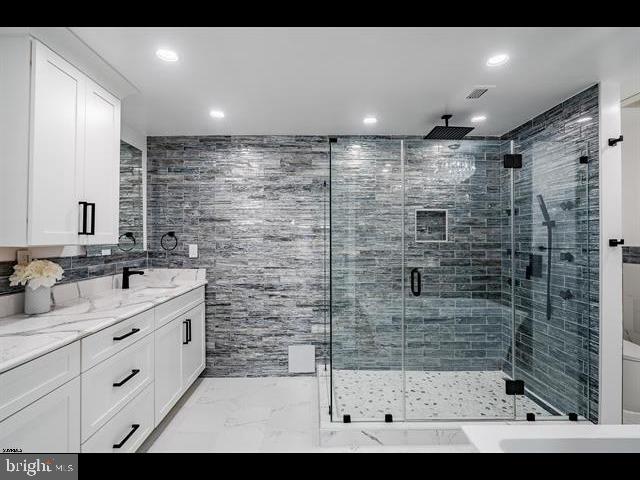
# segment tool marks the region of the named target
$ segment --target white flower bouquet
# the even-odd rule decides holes
[[[14,274],[9,277],[11,286],[26,285],[31,289],[35,290],[42,286],[51,288],[57,281],[62,279],[64,271],[59,265],[48,260],[34,260],[26,265],[14,265]]]

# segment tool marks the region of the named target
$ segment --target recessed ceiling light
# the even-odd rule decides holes
[[[225,115],[223,111],[217,110],[212,110],[210,111],[210,115],[213,119],[214,118],[220,119],[225,117]]]
[[[484,115],[476,115],[478,116],[474,116],[469,120],[474,123],[482,122],[486,120],[486,116]]]
[[[587,117],[582,117],[576,120],[576,122],[580,123],[584,123],[589,121],[592,120],[592,117],[586,116]]]
[[[366,124],[373,124],[377,123],[377,118],[373,116],[368,116],[363,119],[363,123]]]
[[[156,56],[160,59],[167,62],[175,62],[179,59],[178,55],[175,51],[167,49],[158,49],[156,52]]]
[[[508,55],[503,53],[504,54],[499,54],[492,56],[487,60],[486,65],[492,67],[498,66],[506,64],[509,60],[509,56]]]

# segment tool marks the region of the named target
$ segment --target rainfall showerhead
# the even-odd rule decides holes
[[[445,122],[445,126],[435,126],[423,139],[440,140],[460,140],[475,128],[473,127],[459,127],[449,126],[449,119],[453,116],[449,114],[446,114],[441,117]]]

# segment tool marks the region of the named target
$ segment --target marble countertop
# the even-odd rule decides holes
[[[131,288],[127,290],[119,289],[119,276],[106,277],[53,287],[55,306],[49,313],[38,315],[16,314],[0,318],[0,373],[27,362],[156,306],[206,284],[204,270],[145,270],[146,275],[131,279]]]

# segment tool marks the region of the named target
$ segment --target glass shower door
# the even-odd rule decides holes
[[[405,140],[403,144],[404,176],[404,328],[405,404],[407,420],[514,419],[514,397],[505,394],[505,379],[512,372],[505,372],[505,328],[511,317],[510,301],[503,293],[507,278],[501,267],[508,250],[510,237],[503,238],[503,231],[508,227],[511,197],[510,186],[502,166],[501,152],[504,142],[479,140],[443,141]]]
[[[590,244],[597,235],[590,237],[592,226],[589,217],[592,207],[590,203],[590,179],[598,179],[590,174],[592,165],[587,141],[536,141],[516,146],[516,151],[523,155],[523,168],[514,170],[515,222],[515,302],[514,341],[515,356],[514,371],[515,377],[524,381],[525,394],[517,397],[517,417],[522,418],[529,413],[544,417],[553,416],[567,417],[571,412],[590,419],[591,379],[598,374],[592,370],[591,359],[598,346],[590,339],[591,326],[598,323],[597,312],[591,310],[591,262],[597,259],[597,244]]]
[[[391,415],[394,420],[403,420],[402,357],[402,215],[402,172],[400,154],[400,141],[351,137],[339,138],[331,146],[331,200],[330,221],[331,243],[331,369],[332,421],[385,421],[385,415]]]

